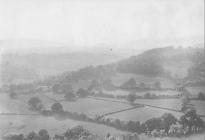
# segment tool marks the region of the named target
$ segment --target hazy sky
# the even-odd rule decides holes
[[[204,37],[204,0],[0,0],[0,39],[36,39],[62,42],[73,45],[85,45],[87,46],[105,43],[106,44],[119,44],[144,39],[151,39],[155,40],[162,39],[172,39],[196,37]]]

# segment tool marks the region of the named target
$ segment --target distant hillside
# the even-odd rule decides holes
[[[138,53],[141,51],[136,51],[135,56],[127,57],[126,53],[117,53],[121,50],[113,50],[111,46],[110,48],[105,45],[101,47],[90,50],[79,51],[73,52],[69,52],[64,49],[68,48],[62,44],[50,43],[39,41],[32,40],[34,41],[0,41],[0,47],[10,47],[10,49],[15,48],[22,46],[21,49],[26,50],[23,54],[19,50],[15,53],[16,52],[2,54],[1,74],[3,81],[18,80],[35,80],[38,78],[44,78],[50,76],[56,75],[60,75],[65,72],[70,73],[72,72],[77,79],[79,79],[82,77],[85,79],[89,79],[89,74],[93,78],[92,76],[95,75],[94,77],[106,77],[104,72],[107,71],[107,73],[114,73],[129,74],[140,75],[148,77],[162,77],[171,78],[178,79],[176,78],[182,79],[186,77],[190,77],[197,74],[197,70],[193,69],[202,69],[196,67],[204,67],[196,64],[198,57],[196,57],[198,53],[202,51],[202,44],[198,44],[192,47],[186,48],[179,47],[177,48],[172,47],[172,46],[160,48],[156,48],[145,51],[142,53]],[[26,47],[31,45],[30,49],[25,49]],[[57,48],[62,48],[62,50],[54,50]],[[39,50],[33,49],[32,48],[38,48]],[[43,49],[41,53],[41,45]],[[50,45],[51,49],[48,49]],[[188,69],[192,68],[192,70]]]
[[[65,44],[60,44],[51,42],[34,40],[6,40],[0,41],[1,65],[1,69],[0,77],[1,82],[9,82],[13,81],[15,84],[15,81],[20,81],[24,82],[36,80],[38,78],[43,78],[54,75],[58,75],[66,71],[70,71],[69,72],[78,70],[78,69],[92,65],[94,66],[98,65],[102,65],[114,62],[119,60],[123,58],[123,55],[111,51],[107,49],[101,49],[78,51],[74,51],[68,46],[63,45]]]
[[[193,61],[192,60],[194,55],[202,49],[198,48],[181,48],[167,47],[165,48],[157,48],[146,51],[143,53],[137,56],[133,56],[127,59],[121,60],[118,64],[118,71],[122,73],[129,73],[140,74],[150,76],[162,76],[164,75],[174,77],[183,78],[187,76],[189,68],[193,65]]]
[[[145,81],[150,84],[154,81],[166,81],[170,86],[170,82],[174,85],[176,81],[181,80],[187,77],[190,69],[194,64],[193,60],[195,59],[195,55],[202,49],[200,48],[182,48],[166,47],[164,48],[157,48],[146,51],[136,56],[132,56],[126,59],[116,62],[104,65],[92,66],[82,68],[71,72],[67,72],[63,74],[58,77],[61,82],[78,82],[84,80],[88,81],[93,80],[98,80],[102,82],[110,79],[116,83],[122,83],[130,78],[137,77],[135,78],[138,82],[143,82]],[[119,77],[123,77],[119,81]]]
[[[164,69],[162,65],[162,55],[163,51],[167,49],[168,48],[161,48],[159,49],[154,49],[146,51],[143,53],[139,55],[130,57],[130,58],[120,61],[117,65],[117,71],[121,72],[122,73],[127,73],[140,74],[150,76],[158,76],[164,73]]]

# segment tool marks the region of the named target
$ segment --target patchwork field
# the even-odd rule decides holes
[[[56,134],[57,133],[61,134],[61,133],[66,131],[69,128],[71,128],[77,125],[81,125],[93,133],[103,136],[105,136],[108,132],[112,134],[113,135],[119,135],[125,133],[125,132],[120,131],[110,127],[104,126],[106,125],[101,125],[93,123],[79,121],[69,120],[71,119],[62,120],[58,120],[52,117],[34,116],[0,116],[0,135],[6,134],[7,132],[11,132],[22,133],[26,134],[32,131],[38,131],[41,129],[46,129],[52,135]]]
[[[53,117],[35,116],[0,116],[0,134],[2,135],[7,132],[16,132],[27,133],[33,130],[37,131],[43,128],[47,129],[51,134],[64,132],[68,128],[78,125],[82,125],[87,129],[96,134],[104,136],[109,132],[113,135],[119,135],[126,132],[119,131],[113,128],[98,124],[86,122],[72,120],[68,119],[64,120],[59,120]],[[122,110],[130,107],[130,105],[124,103],[108,101],[99,100],[88,98],[80,99],[74,102],[60,101],[63,106],[64,110],[69,111],[88,114],[86,115],[93,117],[118,110]],[[15,100],[11,100],[7,94],[0,94],[0,112],[5,112],[28,113],[33,113],[28,108],[27,101],[32,97],[39,97],[42,101],[46,109],[50,109],[51,105],[56,102],[53,100],[62,100],[64,95],[57,95],[50,93],[38,93],[31,95],[21,95]],[[181,113],[152,107],[147,106],[110,115],[106,116],[106,118],[117,119],[128,121],[130,120],[144,122],[149,119],[155,117],[159,117],[165,113],[171,113],[178,118],[182,115]],[[157,99],[153,100],[145,99],[138,99],[134,102],[138,103],[171,109],[180,110],[181,104],[181,99]],[[205,102],[203,101],[192,100],[190,103],[197,109],[197,113],[201,115],[205,115]],[[147,137],[143,137],[141,138],[147,139]]]

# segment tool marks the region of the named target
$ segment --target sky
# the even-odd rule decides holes
[[[77,47],[78,46],[94,46],[100,44],[116,45],[123,44],[140,40],[174,40],[188,38],[198,38],[202,39],[204,36],[204,0],[0,0],[0,40],[15,39],[23,39],[44,40],[62,43]]]

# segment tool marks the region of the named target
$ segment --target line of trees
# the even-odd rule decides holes
[[[153,83],[151,84],[153,85],[149,85],[142,82],[138,83],[136,81],[134,78],[131,78],[129,79],[123,83],[123,84],[119,86],[119,88],[126,89],[134,89],[149,90],[159,90],[163,89],[161,83],[162,82],[157,81]]]
[[[48,134],[50,133],[45,129],[42,129],[37,132],[37,133],[33,131],[27,134],[28,135],[20,134],[7,134],[2,137],[3,139],[4,140],[71,140],[69,139],[76,140],[100,140],[100,137],[91,133],[86,129],[79,125],[69,129],[68,129],[64,132],[61,134],[56,134],[53,136]]]
[[[84,98],[90,95],[93,95],[93,92],[92,92],[87,89],[80,88],[75,92],[70,84],[71,83],[57,83],[59,84],[55,84],[52,86],[52,90],[54,94],[63,94],[65,99],[65,100],[70,101],[76,101],[78,97],[79,98]]]

